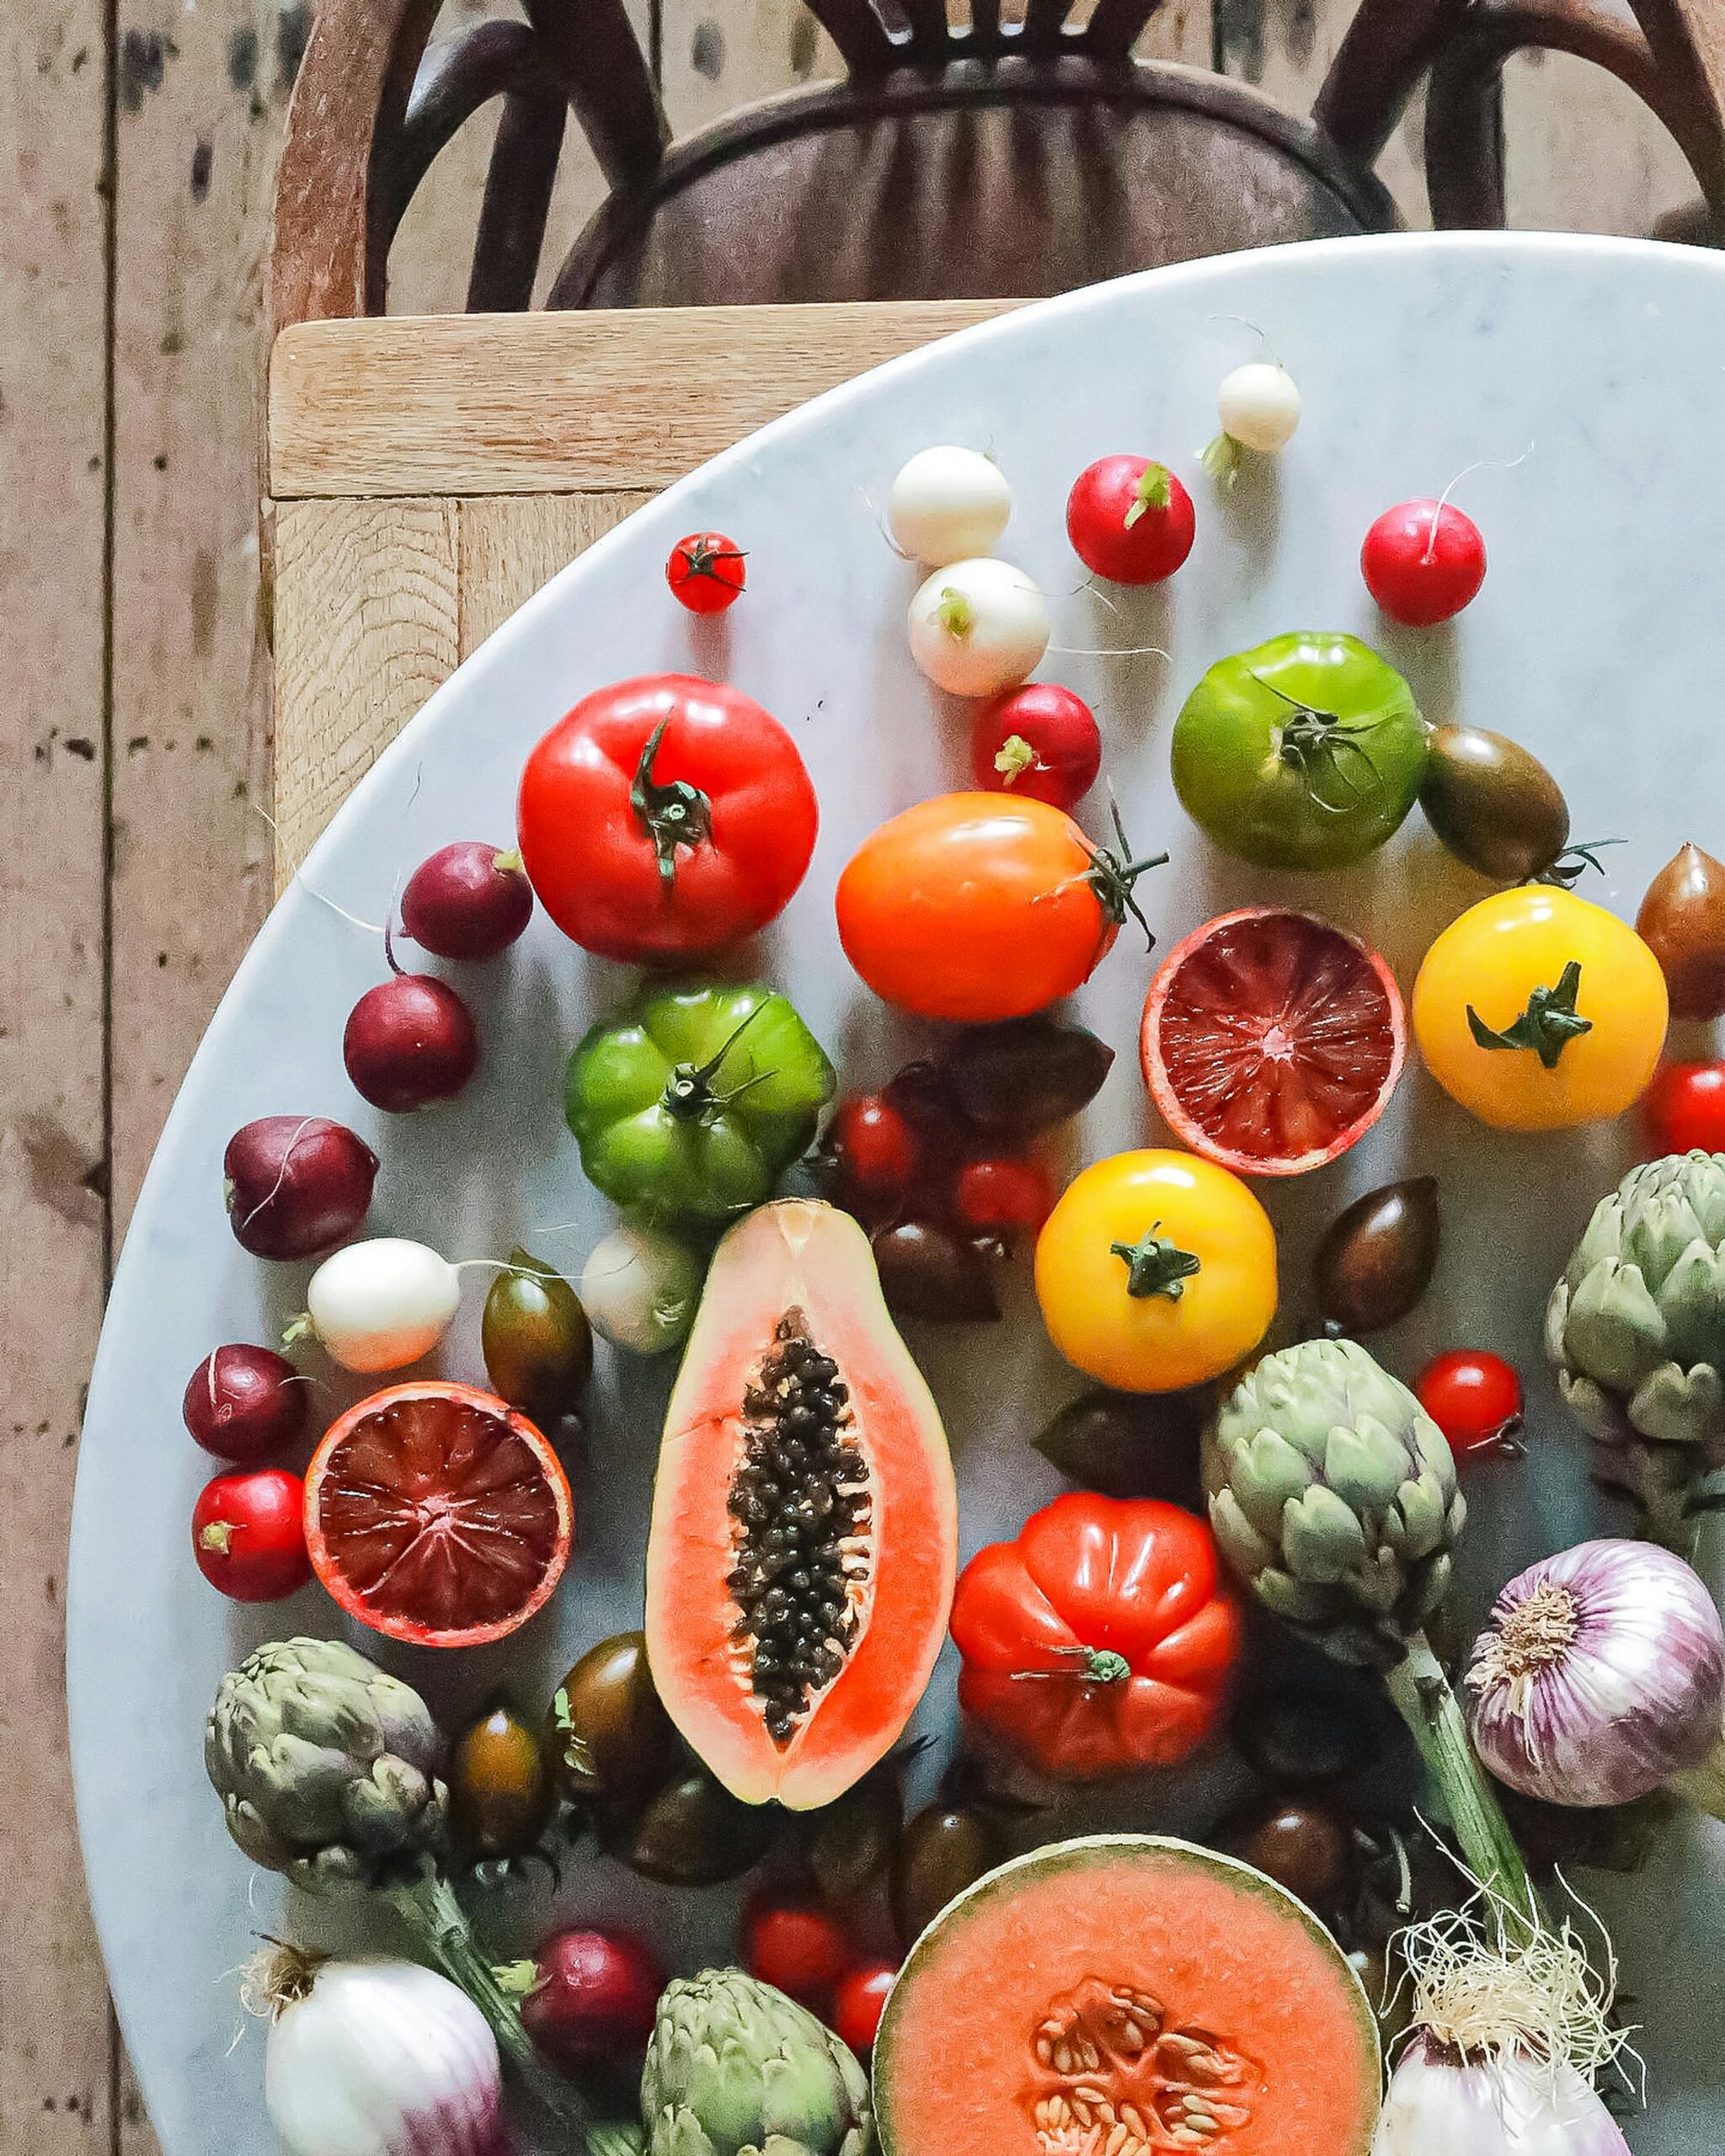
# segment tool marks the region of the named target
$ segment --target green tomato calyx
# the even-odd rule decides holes
[[[1605,865],[1597,858],[1600,848],[1625,841],[1616,838],[1596,841],[1575,842],[1567,846],[1541,873],[1527,880],[1572,890],[1583,874],[1590,869],[1603,873]]]
[[[1034,766],[1037,761],[1037,752],[1023,736],[1014,734],[1007,738],[993,759],[994,768],[1001,777],[1004,786],[1010,788],[1019,776]]]
[[[1146,467],[1138,483],[1133,500],[1124,518],[1124,528],[1130,531],[1150,510],[1163,510],[1168,508],[1171,499],[1171,474],[1167,466],[1152,462]]]
[[[1579,1015],[1576,1007],[1581,970],[1580,962],[1573,959],[1565,965],[1555,987],[1537,986],[1531,991],[1525,1008],[1509,1027],[1500,1031],[1486,1026],[1471,1005],[1466,1006],[1466,1017],[1474,1041],[1483,1049],[1496,1051],[1532,1050],[1547,1071],[1556,1069],[1567,1042],[1592,1031],[1592,1021]]]
[[[703,536],[683,543],[677,550],[680,563],[691,580],[702,578],[724,584],[728,590],[732,588],[728,580],[718,575],[718,563],[743,561],[746,558],[745,550],[729,545],[714,544],[710,536]]]
[[[1071,1659],[1073,1666],[1053,1670],[1025,1670],[1011,1673],[1015,1681],[1062,1680],[1088,1684],[1113,1684],[1126,1682],[1133,1674],[1130,1662],[1115,1650],[1094,1648],[1081,1643],[1068,1646],[1055,1646],[1049,1652]]]
[[[1330,814],[1344,814],[1383,790],[1383,779],[1362,739],[1384,723],[1388,714],[1380,713],[1359,723],[1343,718],[1339,713],[1303,702],[1253,670],[1251,677],[1289,709],[1279,729],[1277,753],[1283,766],[1300,775],[1315,806]],[[1321,774],[1327,774],[1341,799],[1328,798],[1318,782]],[[1344,754],[1359,760],[1350,767],[1343,764]]]
[[[1134,894],[1137,878],[1147,870],[1166,864],[1170,857],[1167,852],[1135,858],[1124,830],[1117,802],[1110,802],[1110,812],[1117,842],[1114,847],[1087,844],[1092,865],[1087,878],[1110,925],[1118,929],[1130,915],[1146,935],[1147,950],[1154,947],[1155,937]]]
[[[684,1063],[674,1065],[661,1097],[665,1111],[677,1121],[696,1122],[739,1097],[745,1091],[774,1074],[761,1070],[727,1093],[716,1091],[713,1081],[733,1047],[766,1005],[765,998],[746,1014],[710,1059],[700,1065]]]
[[[1195,1253],[1182,1249],[1169,1237],[1162,1236],[1159,1219],[1135,1244],[1122,1241],[1112,1242],[1110,1248],[1127,1266],[1127,1292],[1135,1300],[1160,1295],[1177,1303],[1183,1294],[1185,1281],[1202,1271],[1202,1262]]]
[[[630,790],[630,807],[654,846],[660,883],[668,889],[675,883],[677,846],[693,847],[710,839],[711,803],[706,793],[685,780],[660,783],[654,776],[654,764],[672,714],[667,712],[656,723],[644,748]]]

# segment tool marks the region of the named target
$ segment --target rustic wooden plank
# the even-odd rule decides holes
[[[278,501],[317,496],[596,491],[666,484],[755,428],[860,371],[943,334],[1005,312],[1010,302],[921,302],[893,305],[644,310],[619,313],[498,316],[298,324],[276,340],[270,382],[270,492]]]
[[[461,656],[457,504],[444,499],[282,503],[276,508],[275,625],[277,738],[295,744],[291,763],[278,762],[275,792],[277,882],[282,883],[377,755],[456,666]]]
[[[108,2156],[112,2131],[110,2023],[70,1806],[62,1658],[64,1556],[82,1394],[99,1324],[107,1233],[104,1088],[104,797],[106,756],[103,611],[105,510],[105,53],[100,0],[42,0],[9,19],[0,81],[0,173],[8,208],[0,244],[0,611],[6,625],[7,695],[0,702],[0,1297],[12,1314],[0,1421],[0,1873],[11,1885],[0,1956],[0,2148],[14,2156]]]
[[[569,561],[654,496],[649,489],[567,496],[496,496],[463,500],[459,505],[458,641],[460,658],[465,659]],[[296,744],[278,736],[278,768],[293,763]]]

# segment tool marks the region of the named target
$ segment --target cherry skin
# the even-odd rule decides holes
[[[1522,1385],[1514,1369],[1502,1358],[1487,1351],[1457,1349],[1441,1353],[1425,1366],[1414,1382],[1415,1396],[1445,1437],[1459,1465],[1485,1454],[1519,1454],[1523,1402]]]

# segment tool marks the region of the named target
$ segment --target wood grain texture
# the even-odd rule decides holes
[[[1001,313],[1011,302],[977,301],[807,308],[722,308],[303,323],[278,339],[270,371],[270,481],[277,501],[326,495],[566,492],[663,486],[757,426],[862,370],[941,334]]]
[[[461,657],[457,506],[447,499],[279,503],[275,516],[276,881],[282,884],[375,756],[456,666]]]
[[[468,657],[558,571],[638,507],[653,499],[651,489],[565,496],[535,495],[479,498],[459,504],[458,643],[461,659]]]
[[[10,1315],[0,1406],[0,1871],[9,1885],[0,1944],[0,2150],[13,2156],[107,2156],[115,2141],[109,2015],[85,1897],[71,1807],[62,1668],[64,1555],[83,1382],[99,1326],[105,1253],[104,814],[106,755],[103,604],[105,519],[105,93],[103,12],[98,0],[45,0],[9,19],[0,80],[0,166],[9,208],[0,245],[0,614],[5,620],[7,693],[0,702],[0,1294]]]

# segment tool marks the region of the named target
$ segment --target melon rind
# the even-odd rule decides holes
[[[1008,1860],[965,1888],[926,1928],[907,1954],[889,1999],[873,2052],[872,2080],[882,2156],[949,2156],[950,2143],[942,2120],[927,2116],[927,2105],[900,2100],[894,2084],[913,2017],[927,2013],[946,2035],[948,2015],[932,1978],[944,1941],[996,1904],[1009,1908],[1028,1881],[1066,1870],[1076,1875],[1094,1868],[1097,1891],[1105,1894],[1106,1867],[1092,1860],[1114,1859],[1129,1865],[1146,1861],[1203,1874],[1208,1884],[1248,1894],[1306,1938],[1337,1979],[1338,2003],[1347,2009],[1359,2039],[1355,2071],[1360,2098],[1357,2132],[1321,2150],[1277,2148],[1248,2130],[1222,2138],[1216,2156],[1369,2156],[1382,2084],[1382,2051],[1377,2020],[1357,1972],[1314,1913],[1268,1876],[1234,1857],[1172,1837],[1120,1833],[1076,1838]],[[1050,1981],[1039,1971],[996,1956],[991,1967],[1003,1995],[1021,1981],[1035,1992]],[[1027,2120],[1023,2132],[1012,2130],[1003,2124],[991,2137],[995,2156],[1031,2156],[1037,2142]],[[953,2047],[953,2085],[974,2090],[980,2070],[959,2036]],[[1154,1973],[1131,1967],[1132,1939],[1124,1937],[1113,1979],[1123,1982]],[[1319,2062],[1323,2079],[1332,2083],[1346,2069],[1346,2060],[1330,2054]],[[1004,1996],[1002,2012],[1018,2011],[1018,2001]],[[933,1993],[918,2004],[921,1989]]]
[[[832,1802],[891,1749],[922,1696],[945,1639],[957,1570],[957,1492],[944,1429],[932,1394],[887,1311],[867,1235],[849,1215],[819,1201],[785,1199],[757,1209],[718,1243],[668,1411],[655,1483],[647,1566],[645,1631],[654,1683],[673,1723],[718,1780],[740,1801],[806,1811]],[[876,1486],[878,1569],[873,1609],[848,1662],[788,1748],[780,1752],[728,1669],[729,1522],[724,1508],[743,1385],[770,1342],[773,1324],[793,1304],[807,1310],[813,1333],[841,1363],[863,1428],[888,1448]]]

